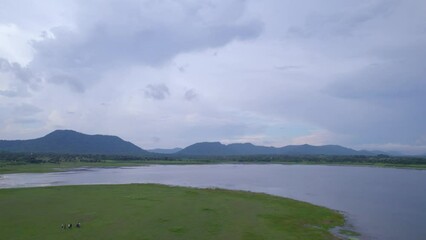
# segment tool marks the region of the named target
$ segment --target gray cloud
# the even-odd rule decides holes
[[[22,95],[17,92],[18,91],[6,90],[0,90],[0,94],[1,96],[10,97],[16,97],[20,95]]]
[[[344,11],[340,11],[326,14],[322,13],[314,13],[309,16],[303,26],[293,26],[288,29],[288,36],[295,37],[312,37],[333,36],[331,37],[340,36],[346,36],[350,35],[364,24],[375,19],[385,17],[390,14],[398,1],[382,1],[370,2],[366,4],[361,3],[357,6],[352,7]]]
[[[198,96],[194,89],[189,89],[191,90],[187,90],[184,95],[184,98],[189,101],[192,101],[198,98],[196,97]]]
[[[224,9],[221,3],[210,1],[203,1],[198,4],[190,4],[183,2],[177,2],[169,3],[131,0],[122,2],[110,1],[94,2],[80,1],[76,10],[77,29],[62,26],[49,29],[54,37],[46,37],[32,43],[36,53],[30,67],[36,71],[41,72],[46,79],[55,83],[65,83],[75,90],[82,91],[84,86],[87,82],[97,80],[104,71],[122,66],[139,64],[151,66],[160,66],[178,54],[182,53],[223,46],[235,39],[245,40],[257,37],[262,30],[262,26],[258,21],[248,20],[240,20],[244,10],[237,11],[224,21],[220,17]],[[234,0],[232,5],[236,9],[244,9],[245,1]],[[167,18],[164,17],[163,13],[167,13]],[[97,10],[102,7],[102,11]],[[219,14],[216,18],[214,14]]]
[[[14,107],[14,111],[15,115],[20,116],[31,116],[42,111],[42,109],[41,109],[36,106],[29,104],[21,104]]]
[[[83,93],[85,90],[85,88],[82,82],[78,79],[71,77],[73,76],[67,75],[52,75],[49,79],[52,83],[59,84],[64,84],[71,88],[71,90],[72,90],[79,93]]]
[[[5,59],[4,58],[0,58],[0,71],[3,72],[11,72],[21,81],[26,82],[30,82],[33,76],[29,69],[21,67],[21,65],[17,63],[11,63]]]
[[[352,114],[357,115],[363,115],[362,119],[356,118],[359,122],[349,125],[346,130],[339,129],[349,133],[354,133],[354,130],[361,130],[363,135],[368,137],[370,141],[384,141],[397,142],[407,144],[416,142],[419,137],[426,135],[426,127],[423,122],[426,117],[426,109],[423,105],[426,101],[426,70],[423,65],[426,60],[426,46],[422,43],[421,45],[404,47],[386,51],[385,55],[381,54],[382,59],[381,63],[368,66],[355,73],[333,82],[327,87],[325,91],[332,96],[339,98],[347,102],[347,107],[352,109]],[[365,106],[361,110],[358,106],[361,104]],[[356,126],[355,129],[351,126]],[[353,122],[349,120],[348,123]]]
[[[159,84],[155,85],[149,84],[148,86],[147,84],[145,91],[144,90],[145,95],[147,98],[151,98],[157,100],[163,100],[170,95],[170,94],[169,90],[167,86],[163,84]]]
[[[426,61],[426,43],[413,44],[389,48],[382,48],[372,53],[377,60],[374,64],[368,65],[361,69],[331,83],[326,90],[331,95],[342,98],[357,99],[368,99],[378,101],[413,99],[425,98],[426,88],[426,70],[423,63]]]
[[[7,104],[1,104],[4,102],[0,102],[0,124],[2,127],[0,131],[8,132],[8,129],[12,130],[12,134],[23,130],[28,128],[30,129],[39,127],[43,125],[43,119],[40,117],[43,111],[43,110],[36,106],[31,104],[25,103],[16,103],[16,99],[12,99],[11,103],[6,101]]]
[[[188,66],[189,65],[184,65],[180,66],[177,66],[178,71],[182,73],[184,73],[186,70]]]
[[[22,67],[19,63],[10,62],[5,59],[0,57],[0,73],[4,73],[9,74],[8,76],[0,77],[0,81],[1,80],[5,82],[9,82],[9,86],[8,89],[0,90],[0,95],[7,97],[28,97],[31,91],[38,90],[39,86],[40,79],[35,76],[30,69],[26,67]]]

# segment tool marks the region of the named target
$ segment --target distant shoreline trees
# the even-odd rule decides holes
[[[374,156],[341,156],[319,155],[255,155],[233,156],[188,156],[165,154],[154,154],[146,156],[117,155],[75,154],[39,153],[19,153],[0,151],[0,163],[16,165],[21,164],[38,164],[49,163],[76,162],[102,162],[107,160],[124,161],[134,161],[153,162],[157,161],[176,162],[207,163],[225,163],[229,162],[246,163],[295,163],[318,164],[394,164],[403,165],[407,164],[416,165],[426,165],[426,157],[396,156],[390,156],[382,154]]]

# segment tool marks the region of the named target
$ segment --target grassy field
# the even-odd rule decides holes
[[[212,162],[192,160],[184,160],[174,161],[170,160],[166,161],[167,160],[133,161],[104,160],[99,162],[86,162],[74,161],[70,162],[50,163],[40,163],[34,164],[30,163],[20,164],[13,164],[6,162],[0,162],[0,174],[19,173],[40,173],[47,172],[64,171],[69,170],[74,168],[87,167],[116,167],[141,166],[153,164],[171,164],[175,165],[198,164],[207,164]]]
[[[150,239],[154,240],[169,239],[245,239],[249,240],[262,239],[336,239],[327,231],[334,226],[343,225],[344,219],[342,215],[332,210],[297,201],[268,195],[236,191],[209,189],[197,189],[147,184],[133,184],[129,185],[70,186],[17,189],[0,189],[0,233],[1,239],[103,239]],[[81,222],[81,228],[61,229],[61,224],[74,223]]]
[[[12,164],[6,163],[0,164],[0,174],[17,173],[25,173],[29,172],[34,173],[53,172],[58,171],[64,171],[75,168],[84,167],[117,167],[132,166],[136,166],[147,165],[147,162],[135,161],[122,161],[106,160],[101,162],[81,162],[77,161],[71,162],[49,163],[43,163],[33,164],[29,163],[23,164]]]

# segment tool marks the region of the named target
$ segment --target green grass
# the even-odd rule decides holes
[[[106,160],[101,162],[81,162],[77,161],[71,162],[49,163],[45,163],[33,164],[29,163],[23,164],[0,164],[0,174],[17,173],[23,173],[27,172],[36,173],[51,172],[60,171],[64,171],[75,168],[84,167],[117,167],[132,166],[136,166],[147,165],[147,162],[137,161],[122,161]]]
[[[147,184],[131,184],[129,185],[109,185],[71,186],[0,190],[0,239],[46,239],[147,239],[157,240],[166,239],[244,239],[248,240],[265,239],[336,239],[327,231],[332,227],[345,224],[342,215],[332,210],[293,200],[263,194],[215,189],[198,189]],[[74,223],[78,221],[83,225],[80,229],[62,230],[61,224]]]
[[[42,173],[47,172],[66,171],[74,168],[85,167],[99,167],[97,168],[108,167],[145,166],[152,164],[171,164],[175,165],[198,164],[207,164],[207,162],[202,160],[152,160],[144,161],[140,160],[130,161],[105,160],[98,162],[83,162],[77,161],[54,163],[33,163],[15,164],[8,162],[0,162],[0,174],[19,173]]]

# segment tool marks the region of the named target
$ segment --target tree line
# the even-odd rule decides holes
[[[207,163],[233,162],[242,163],[296,163],[319,164],[401,164],[426,165],[426,157],[402,156],[390,156],[382,154],[373,156],[366,156],[362,155],[356,156],[341,156],[319,155],[255,155],[233,156],[188,156],[161,154],[155,154],[144,156],[116,155],[88,154],[68,154],[46,153],[17,153],[0,151],[0,162],[10,164],[35,164],[50,163],[73,162],[101,162],[106,160],[125,161],[179,161]]]

